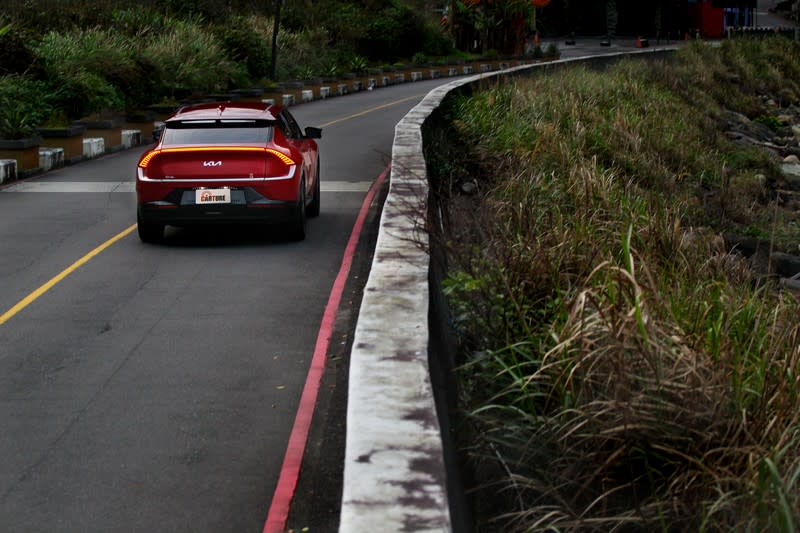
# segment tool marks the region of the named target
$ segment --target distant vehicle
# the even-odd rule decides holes
[[[179,226],[243,222],[284,224],[292,239],[303,240],[306,234],[306,218],[319,216],[320,209],[320,166],[317,139],[321,138],[321,128],[308,127],[302,130],[287,108],[282,106],[256,103],[223,102],[183,107],[165,121],[164,128],[159,132],[156,146],[144,154],[138,162],[136,182],[138,235],[143,242],[154,243],[163,240],[165,225]]]

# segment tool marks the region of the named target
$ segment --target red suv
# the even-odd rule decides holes
[[[304,132],[284,106],[254,103],[224,102],[183,107],[166,121],[155,147],[144,154],[138,162],[136,183],[138,235],[143,242],[158,242],[163,238],[165,225],[180,226],[209,223],[252,222],[282,223],[287,225],[291,237],[298,240],[305,239],[306,217],[317,217],[320,210],[320,179],[318,146],[315,140],[321,138],[321,128],[307,127]]]

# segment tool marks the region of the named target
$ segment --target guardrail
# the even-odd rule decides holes
[[[429,187],[423,150],[423,127],[448,95],[455,91],[467,90],[499,78],[534,73],[540,69],[583,63],[598,65],[637,55],[652,57],[677,49],[667,47],[568,59],[487,73],[451,82],[432,91],[396,125],[392,155],[391,185],[383,209],[372,267],[367,281],[356,327],[350,363],[344,481],[339,533],[447,532],[464,530],[469,522],[460,506],[458,473],[445,466],[452,460],[442,438],[445,415],[439,416],[431,378],[432,336],[438,317],[429,315],[434,291],[430,284],[430,244],[427,232]]]

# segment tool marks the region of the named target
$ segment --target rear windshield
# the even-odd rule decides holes
[[[274,122],[262,120],[211,119],[207,120],[170,121],[165,124],[162,144],[167,145],[190,144],[215,145],[244,144],[265,144],[271,140],[273,131],[272,125]]]

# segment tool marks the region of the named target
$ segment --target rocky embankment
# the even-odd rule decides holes
[[[772,99],[765,99],[765,106],[772,111],[763,118],[754,121],[741,114],[729,111],[725,115],[725,134],[732,141],[746,147],[756,147],[770,153],[780,171],[771,177],[761,173],[757,177],[764,192],[775,209],[775,216],[785,223],[800,224],[800,106],[782,107]],[[800,291],[800,241],[793,250],[776,250],[772,240],[742,235],[731,232],[723,235],[726,248],[746,257],[755,271],[762,275],[769,275],[780,279],[782,285]]]

